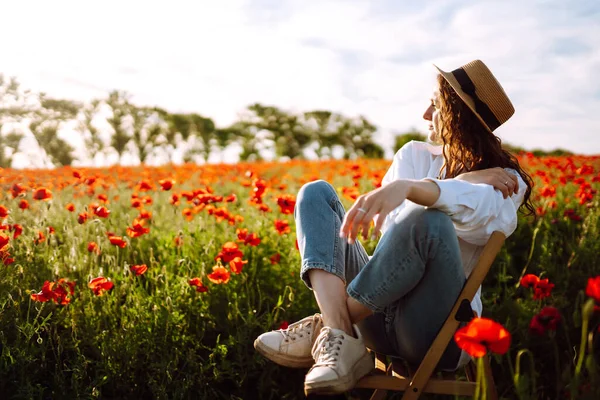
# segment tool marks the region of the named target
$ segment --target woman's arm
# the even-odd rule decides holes
[[[407,198],[416,203],[443,211],[452,219],[459,237],[468,242],[479,245],[485,244],[493,231],[498,230],[504,233],[506,237],[510,236],[517,227],[517,211],[523,201],[527,186],[518,173],[510,169],[505,170],[516,177],[518,190],[506,199],[502,192],[487,184],[476,184],[456,179],[439,180],[427,177],[427,184],[417,183],[410,183],[413,188],[408,191],[412,194]],[[438,186],[437,200],[432,187],[431,184]]]
[[[485,244],[494,230],[501,230],[507,237],[516,229],[517,211],[523,200],[527,186],[518,175],[518,192],[505,199],[502,192],[487,184],[475,184],[455,179],[440,180],[431,178],[421,180],[409,179],[399,179],[359,197],[345,216],[339,236],[346,237],[351,244],[361,229],[365,239],[371,222],[376,215],[375,233],[379,232],[387,215],[408,200],[420,205],[439,209],[448,215],[454,223],[458,236],[468,242],[480,245]]]

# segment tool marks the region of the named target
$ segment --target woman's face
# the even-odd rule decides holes
[[[429,133],[428,138],[432,143],[439,144],[443,144],[439,133],[440,131],[439,126],[439,90],[437,86],[433,92],[430,102],[430,104],[423,115],[423,118],[429,122]]]

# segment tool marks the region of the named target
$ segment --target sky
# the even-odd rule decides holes
[[[376,140],[387,148],[386,156],[391,157],[393,135],[415,128],[426,132],[427,126],[422,118],[435,82],[435,64],[447,72],[477,58],[487,63],[513,102],[517,113],[495,133],[506,142],[528,148],[552,149],[559,147],[583,154],[600,154],[600,4],[597,0],[543,1],[538,0],[500,1],[429,0],[425,2],[390,0],[307,0],[139,1],[135,0],[39,1],[2,1],[0,73],[17,77],[24,87],[58,97],[82,101],[104,96],[112,89],[127,90],[137,105],[160,106],[172,112],[196,112],[214,119],[218,126],[228,126],[252,102],[274,105],[295,113],[324,108],[350,116],[364,115],[379,128]],[[76,145],[80,140],[73,131],[61,134]]]

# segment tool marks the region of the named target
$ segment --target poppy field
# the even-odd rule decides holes
[[[262,358],[253,350],[253,340],[264,331],[282,327],[318,311],[315,299],[299,278],[300,258],[295,239],[294,210],[296,192],[304,183],[321,178],[333,184],[347,208],[357,196],[379,186],[390,160],[329,160],[148,167],[115,167],[100,169],[63,167],[51,170],[0,170],[0,397],[10,399],[81,398],[302,399],[304,371],[279,367]],[[600,399],[600,233],[600,157],[537,157],[525,152],[518,159],[534,179],[535,218],[521,216],[517,231],[507,240],[483,286],[484,316],[498,324],[504,333],[502,343],[493,343],[485,327],[461,335],[460,339],[475,355],[496,350],[491,364],[500,396],[507,399]],[[363,242],[369,254],[375,249],[376,241]],[[368,393],[354,390],[349,397],[361,398]]]

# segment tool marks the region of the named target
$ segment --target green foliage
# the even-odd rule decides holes
[[[128,246],[122,250],[107,243],[106,231],[122,232],[139,213],[128,203],[133,190],[127,178],[102,193],[112,200],[117,194],[121,200],[109,203],[110,218],[92,218],[80,226],[75,216],[96,199],[76,196],[77,183],[55,193],[52,202],[41,204],[29,199],[35,209],[20,212],[17,199],[4,197],[0,202],[13,211],[4,224],[21,223],[25,229],[23,235],[10,244],[16,263],[0,268],[0,393],[10,394],[8,398],[191,398],[224,399],[234,398],[289,399],[302,398],[302,379],[306,371],[281,368],[258,356],[251,343],[262,332],[277,328],[283,320],[293,322],[318,310],[312,294],[298,278],[300,262],[293,234],[280,236],[273,229],[274,219],[288,219],[294,232],[293,217],[279,213],[272,195],[265,196],[265,201],[275,212],[263,213],[247,203],[252,188],[239,185],[243,167],[219,167],[212,185],[217,195],[237,194],[238,201],[227,205],[229,211],[243,215],[245,221],[233,227],[218,221],[205,210],[189,221],[182,216],[183,201],[178,208],[169,203],[171,192],[146,192],[152,199],[150,233],[140,238],[127,238]],[[535,222],[521,216],[517,231],[507,240],[483,286],[484,315],[502,323],[514,336],[509,354],[493,359],[494,379],[503,398],[541,399],[550,398],[597,398],[600,383],[597,377],[600,349],[598,330],[600,315],[594,315],[589,324],[590,340],[585,347],[580,374],[576,374],[574,363],[578,360],[586,279],[599,273],[600,208],[597,197],[588,206],[565,200],[574,196],[578,186],[570,181],[561,187],[556,199],[560,205],[549,209]],[[206,276],[215,264],[215,258],[224,242],[237,240],[235,228],[245,228],[262,238],[259,247],[241,246],[248,263],[240,275],[233,275],[226,285],[209,284]],[[328,176],[326,162],[305,165],[300,171],[291,163],[269,165],[264,178],[285,176],[286,193],[295,193],[307,177],[331,178],[335,188],[352,185],[348,165],[340,162]],[[29,294],[39,292],[43,282],[65,277],[77,283],[71,303],[65,306],[32,301]],[[563,319],[557,331],[538,337],[529,331],[530,320],[547,304],[559,308]],[[556,284],[551,296],[542,300],[533,300],[532,291],[517,284],[525,273],[533,273]],[[110,278],[116,287],[111,292],[96,297],[87,286],[90,279],[102,275]],[[193,183],[214,176],[203,166],[177,190],[187,191],[198,189]],[[200,277],[210,290],[199,294],[187,283],[191,277]],[[385,164],[367,159],[360,164],[365,177]],[[44,243],[34,244],[38,231],[45,231],[49,225],[57,229]],[[134,276],[128,266],[145,263],[149,271],[143,276]],[[97,256],[85,250],[89,241],[99,242],[102,253]],[[372,190],[374,182],[361,178],[360,192]],[[582,220],[570,219],[563,212],[571,207]],[[268,258],[275,253],[281,254],[280,264],[272,265]],[[75,202],[77,212],[72,214],[65,209],[66,202]],[[368,240],[364,247],[371,253],[377,243]],[[181,235],[184,245],[175,248],[173,239]],[[143,172],[153,177],[162,173],[149,168]],[[353,203],[342,197],[345,207]]]
[[[123,155],[126,150],[128,145],[132,139],[132,135],[127,130],[124,124],[125,123],[124,119],[128,116],[130,110],[128,96],[125,92],[114,91],[110,93],[106,102],[110,107],[112,111],[112,116],[107,119],[113,131],[110,142],[113,149],[117,152],[120,162]]]
[[[427,139],[426,135],[414,129],[412,130],[395,136],[394,149],[394,154],[407,143],[411,141],[424,141]]]

